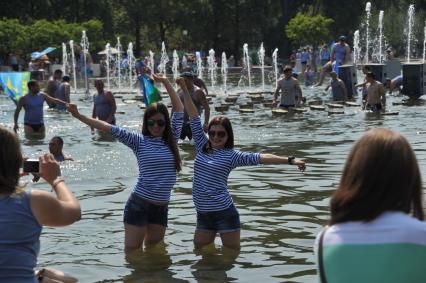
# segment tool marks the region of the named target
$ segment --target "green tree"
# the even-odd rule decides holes
[[[315,47],[322,43],[323,41],[328,39],[330,31],[330,26],[334,21],[321,15],[311,16],[305,15],[299,12],[295,17],[290,20],[285,29],[287,36],[293,43],[298,45],[303,46],[311,44]]]

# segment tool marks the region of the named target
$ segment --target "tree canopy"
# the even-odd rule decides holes
[[[161,42],[165,41],[168,50],[175,49],[190,52],[214,48],[218,55],[224,50],[228,56],[232,54],[238,59],[242,54],[242,45],[246,42],[251,50],[257,49],[262,41],[268,56],[278,46],[280,57],[287,57],[291,50],[307,44],[317,44],[323,40],[329,41],[335,39],[341,34],[346,35],[350,44],[355,30],[360,29],[360,34],[364,34],[365,6],[367,1],[313,0],[188,0],[184,1],[166,0],[33,0],[29,1],[0,1],[0,38],[1,42],[0,55],[4,57],[10,50],[24,55],[46,46],[59,45],[70,40],[79,43],[82,29],[88,30],[87,34],[91,43],[90,51],[100,51],[108,41],[114,46],[118,35],[124,47],[132,41],[137,57],[146,55],[149,50],[158,51],[161,47]],[[408,4],[414,4],[416,8],[415,31],[418,50],[423,40],[424,12],[426,8],[426,0],[377,0],[372,2],[371,35],[377,34],[377,15],[380,10],[384,10],[384,32],[388,43],[404,52],[404,27],[406,23]]]

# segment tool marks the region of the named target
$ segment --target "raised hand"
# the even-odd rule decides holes
[[[67,103],[66,105],[67,111],[71,113],[74,117],[80,114],[79,113],[79,112],[76,104],[71,103]]]
[[[303,172],[306,170],[306,166],[304,161],[296,159],[293,164],[299,167],[298,168],[298,169]]]
[[[186,88],[185,79],[183,77],[180,77],[176,78],[176,82],[182,89],[185,85]]]
[[[156,73],[158,74],[153,74],[152,76],[155,82],[160,82],[165,83],[163,82],[167,81],[167,79],[164,74],[160,73]]]
[[[40,176],[44,179],[50,184],[52,185],[53,181],[59,176],[61,176],[59,163],[55,160],[53,155],[51,154],[45,154],[39,157],[40,167]]]

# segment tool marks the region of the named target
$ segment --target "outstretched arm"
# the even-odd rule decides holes
[[[44,98],[48,103],[61,104],[66,105],[67,102],[53,97],[45,93],[43,93]]]
[[[279,156],[271,154],[260,154],[260,163],[263,164],[287,164],[299,166],[298,167],[300,171],[305,171],[306,167],[305,162],[301,160],[290,157]]]
[[[182,112],[184,111],[184,107],[178,95],[175,90],[170,83],[170,81],[162,74],[154,74],[153,77],[155,82],[162,82],[167,91],[170,97],[172,105],[172,108],[173,112]]]
[[[204,122],[203,129],[206,133],[207,132],[210,116],[210,108],[204,92],[200,89],[195,92],[196,96],[204,110]]]
[[[66,106],[68,111],[76,118],[82,122],[86,124],[92,128],[96,128],[97,129],[106,132],[111,132],[112,125],[104,121],[92,118],[90,118],[79,113],[77,106],[74,104],[68,104],[67,102]]]
[[[176,79],[177,84],[179,85],[183,92],[184,96],[184,105],[187,112],[190,118],[194,118],[199,116],[199,114],[193,102],[185,83],[184,78],[180,77]]]

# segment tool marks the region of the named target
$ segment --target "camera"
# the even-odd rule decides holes
[[[24,160],[23,167],[23,172],[28,173],[39,173],[39,160],[37,159],[29,159],[25,161]]]

